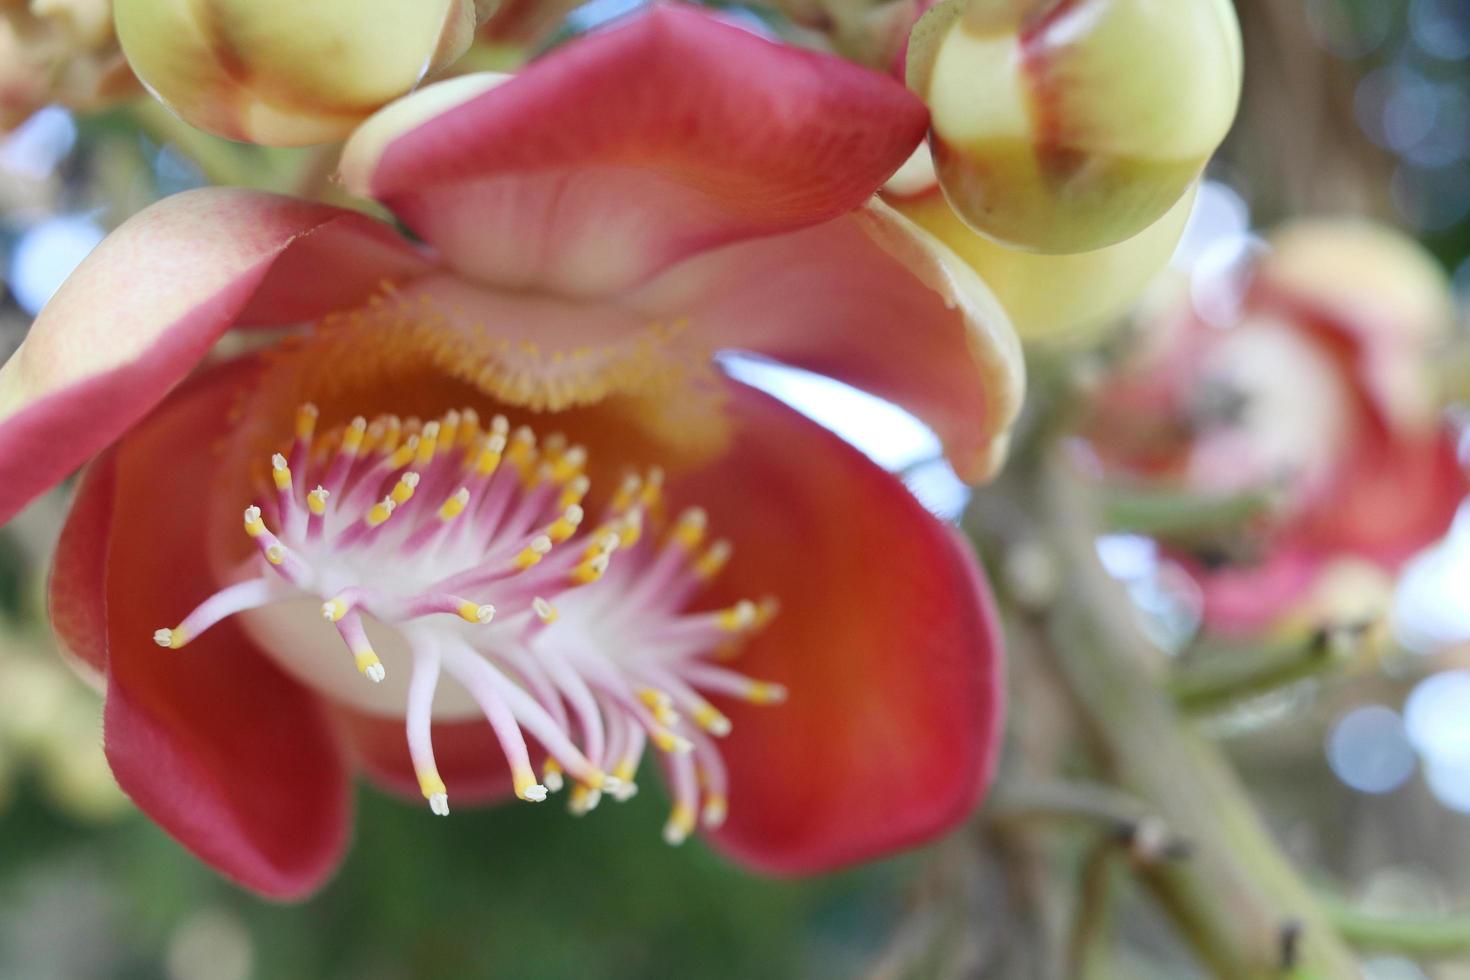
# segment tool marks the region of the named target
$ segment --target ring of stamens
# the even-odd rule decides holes
[[[257,551],[233,583],[203,601],[175,627],[154,632],[157,645],[178,650],[228,616],[305,595],[321,599],[320,616],[336,628],[361,674],[376,683],[387,675],[363,624],[371,620],[398,630],[413,656],[404,714],[408,749],[424,796],[435,814],[448,814],[448,789],[435,764],[432,733],[434,695],[444,674],[467,690],[490,726],[509,764],[517,797],[537,803],[571,783],[567,802],[573,813],[587,813],[605,796],[628,800],[646,745],[657,749],[669,777],[674,804],[663,835],[672,844],[686,839],[700,819],[711,828],[726,818],[727,779],[716,741],[730,732],[731,722],[708,698],[719,695],[769,705],[785,699],[784,687],[751,679],[721,664],[775,614],[774,600],[744,600],[721,610],[685,611],[732,556],[728,541],[705,545],[708,517],[695,507],[665,522],[661,471],[626,477],[595,524],[587,520],[587,452],[556,433],[542,440],[498,415],[482,426],[474,410],[452,411],[435,420],[360,417],[322,434],[314,405],[299,409],[293,443],[274,455],[242,522]],[[529,755],[527,733],[547,752],[538,780]]]

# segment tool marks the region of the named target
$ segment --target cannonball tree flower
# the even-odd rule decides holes
[[[0,516],[7,516],[90,456],[57,551],[51,587],[53,625],[73,660],[106,683],[105,747],[118,782],[163,827],[222,872],[269,896],[307,894],[336,865],[347,838],[350,772],[423,800],[436,813],[509,794],[538,802],[562,786],[574,811],[629,794],[645,749],[666,769],[674,805],[664,836],[677,843],[701,822],[721,849],[754,867],[791,874],[830,868],[926,840],[964,817],[986,784],[997,745],[999,644],[987,589],[968,546],[865,457],[772,399],[722,376],[711,355],[741,349],[843,379],[905,406],[936,429],[959,473],[978,481],[998,465],[1021,392],[1018,345],[984,285],[940,246],[871,197],[923,136],[925,110],[897,83],[846,63],[770,43],[691,9],[660,8],[558,49],[513,78],[468,77],[428,88],[378,115],[348,142],[340,170],[347,188],[383,203],[417,238],[356,212],[250,192],[209,188],[166,199],[109,236],[59,291],[0,377]],[[230,330],[248,351],[227,360],[213,347]]]
[[[1345,609],[1382,610],[1392,577],[1406,560],[1444,535],[1467,488],[1452,429],[1441,418],[1430,366],[1454,319],[1451,295],[1443,271],[1417,243],[1395,231],[1364,222],[1314,220],[1284,226],[1246,269],[1237,308],[1221,323],[1217,302],[1203,307],[1217,322],[1208,322],[1189,295],[1165,304],[1140,356],[1101,387],[1088,434],[1112,475],[1210,498],[1261,492],[1271,503],[1246,532],[1174,553],[1200,585],[1206,628],[1238,635],[1350,615]]]

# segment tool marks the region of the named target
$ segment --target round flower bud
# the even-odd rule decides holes
[[[426,76],[457,58],[473,40],[476,10],[472,0],[178,0],[115,0],[117,34],[133,70],[154,95],[190,124],[231,139],[278,146],[294,146],[338,140],[384,104],[408,92]]]
[[[1006,248],[969,229],[937,190],[916,198],[890,200],[896,209],[938,238],[979,274],[997,297],[1023,341],[1080,344],[1097,339],[1107,327],[1123,322],[1123,316],[1168,262],[1183,233],[1196,196],[1192,187],[1163,217],[1128,240],[1098,250],[1066,255],[1041,254]]]
[[[930,141],[941,186],[955,209],[973,229],[1013,248],[1050,253],[1090,252],[1134,237],[1169,211],[1198,176],[1234,120],[1241,88],[1242,56],[1238,24],[1229,0],[948,0],[922,17],[911,36],[907,64],[908,84],[932,110]]]

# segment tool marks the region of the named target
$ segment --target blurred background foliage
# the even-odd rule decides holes
[[[112,784],[100,751],[100,704],[51,650],[39,596],[45,556],[62,504],[48,498],[0,532],[0,977],[22,980],[491,977],[669,977],[1034,976],[1051,925],[1015,916],[1016,869],[1029,848],[1002,793],[973,828],[921,853],[815,881],[764,880],[731,868],[696,842],[671,850],[656,832],[666,805],[651,779],[638,799],[579,820],[546,807],[459,811],[447,822],[363,788],[355,842],[344,869],[323,893],[300,906],[270,906],[221,881],[131,808]],[[1213,206],[1236,221],[1235,235],[1301,213],[1366,212],[1414,231],[1450,269],[1463,303],[1470,295],[1470,5],[1461,0],[1237,0],[1247,43],[1246,95],[1237,128],[1211,170]],[[1470,912],[1470,649],[1422,659],[1403,652],[1331,684],[1295,684],[1213,714],[1209,720],[1291,855],[1355,906],[1407,913]],[[234,148],[177,126],[142,101],[84,117],[51,107],[0,142],[0,353],[8,355],[55,286],[108,229],[155,198],[210,181],[278,186],[282,172],[319,185],[332,164],[318,152]],[[1121,875],[1088,860],[1086,838],[1067,837],[1055,846],[1084,871],[1077,893],[1051,897],[1070,908],[1095,888],[1124,889],[1113,921],[1124,940],[1117,967],[1127,977],[1198,976],[1198,968]],[[1365,972],[1377,980],[1470,977],[1470,924],[1451,922],[1404,957],[1402,934],[1372,936]],[[1169,632],[1178,607],[1137,542],[1119,538],[1104,557],[1160,631]],[[1468,561],[1419,585],[1419,618],[1464,617]],[[964,501],[950,484],[881,440],[901,428],[877,426],[871,451],[914,476],[921,496],[952,512]],[[791,400],[821,416],[843,396],[825,390]],[[1025,645],[1013,651],[1023,674]]]

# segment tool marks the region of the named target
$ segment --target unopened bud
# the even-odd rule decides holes
[[[974,230],[1013,248],[1050,253],[1088,252],[1132,238],[1162,218],[1184,195],[1230,127],[1238,104],[1243,70],[1239,27],[1229,0],[1081,0],[950,0],[930,10],[917,24],[910,39],[907,66],[908,85],[927,103],[932,115],[930,141],[941,186],[957,212]]]
[[[476,11],[470,0],[115,0],[117,35],[136,74],[162,102],[193,126],[233,139],[281,147],[341,140],[363,119],[463,53],[473,39]]]

